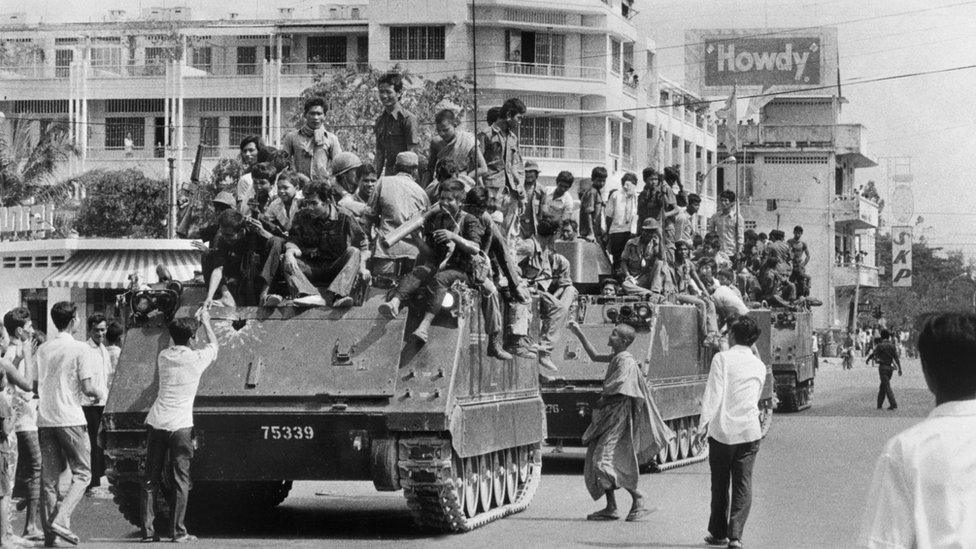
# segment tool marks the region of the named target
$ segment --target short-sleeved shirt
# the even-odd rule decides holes
[[[622,264],[626,265],[629,275],[637,277],[649,271],[653,265],[655,260],[654,253],[651,242],[643,243],[639,236],[628,240],[622,253],[621,260]]]
[[[109,387],[108,382],[110,376],[114,373],[110,354],[107,348],[102,344],[96,344],[89,338],[86,343],[89,347],[88,358],[92,375],[92,384],[102,390],[104,395],[102,399],[91,404],[93,406],[105,406]]]
[[[667,212],[676,207],[677,203],[675,194],[669,185],[662,185],[652,184],[649,189],[646,187],[638,196],[638,213],[641,224],[646,218],[660,219],[662,212]]]
[[[399,173],[382,177],[378,181],[368,204],[370,213],[378,220],[377,235],[384,236],[427,209],[430,203],[427,193],[408,174]],[[400,258],[415,258],[418,253],[417,247],[408,240],[403,239],[387,249],[377,249],[377,257]]]
[[[430,260],[439,265],[446,257],[448,260],[444,266],[466,272],[471,272],[471,259],[469,255],[456,249],[449,258],[450,247],[445,244],[438,244],[434,238],[434,232],[441,229],[445,229],[460,234],[462,238],[482,246],[485,233],[489,231],[482,221],[469,213],[461,211],[457,217],[457,222],[447,211],[439,210],[428,215],[425,219],[423,227],[423,232],[426,242],[434,252],[434,257]]]
[[[282,138],[282,149],[291,156],[291,164],[294,170],[307,176],[311,179],[321,179],[331,176],[331,160],[343,151],[337,135],[322,128],[321,144],[317,144],[315,137],[304,135],[299,129],[288,133]]]
[[[376,142],[375,166],[379,175],[391,175],[395,173],[395,160],[398,153],[412,150],[420,141],[419,124],[415,115],[397,103],[392,111],[383,111],[374,123],[374,131]]]
[[[871,356],[877,361],[880,369],[889,370],[894,370],[894,361],[898,360],[898,351],[896,346],[890,341],[882,341],[873,348]]]
[[[559,197],[555,197],[555,187],[550,190],[551,191],[544,194],[540,207],[540,215],[548,215],[553,217],[560,222],[567,219],[571,219],[576,202],[568,191],[563,194]]]
[[[590,235],[588,228],[588,224],[584,221],[587,217],[592,223],[594,232],[600,235],[601,231],[600,225],[601,221],[600,217],[605,207],[605,202],[600,191],[592,187],[589,187],[580,192],[579,197],[580,206],[579,211],[579,220],[580,236],[585,237]]]
[[[545,247],[534,238],[528,238],[518,242],[515,248],[515,257],[523,277],[531,281],[534,280],[541,289],[546,290],[550,288],[559,288],[572,285],[571,275],[568,268],[568,261],[553,250]]]
[[[765,248],[765,253],[767,258],[775,258],[779,269],[783,269],[790,266],[792,262],[792,252],[789,245],[784,241],[770,241]]]
[[[744,242],[744,221],[742,217],[735,209],[731,209],[728,213],[717,212],[710,217],[707,224],[707,231],[717,233],[719,237],[720,241],[721,250],[730,254],[735,253],[737,246],[741,246]]]
[[[159,392],[147,416],[146,423],[155,429],[171,431],[193,427],[193,404],[203,372],[217,359],[217,346],[210,341],[202,349],[194,350],[186,346],[176,345],[160,351],[157,362],[159,370]]]
[[[39,347],[35,357],[36,378],[38,385],[38,427],[67,427],[87,424],[82,407],[91,400],[84,395],[82,381],[94,377],[87,356],[90,348],[85,342],[76,340],[69,332],[59,332]]]
[[[355,247],[365,251],[367,247],[367,240],[361,227],[350,214],[332,206],[328,212],[318,213],[310,209],[303,209],[297,213],[289,235],[289,241],[297,246],[302,251],[302,259],[306,261],[327,262],[331,263],[342,257],[348,247]]]
[[[622,191],[611,192],[607,202],[607,209],[606,213],[610,223],[607,233],[636,233],[638,224],[637,219],[637,199],[636,195],[628,196]]]
[[[734,316],[739,316],[747,314],[749,310],[740,296],[730,287],[719,284],[711,294],[718,315],[723,321],[727,321]]]
[[[693,215],[688,213],[684,207],[673,219],[673,223],[674,233],[676,241],[681,241],[691,245],[697,230]]]

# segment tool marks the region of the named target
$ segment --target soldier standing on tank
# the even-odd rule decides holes
[[[595,501],[604,496],[607,502],[606,508],[586,516],[588,521],[607,521],[619,519],[614,491],[623,487],[632,497],[632,506],[625,520],[636,521],[654,511],[644,506],[644,496],[638,489],[639,465],[647,462],[673,439],[675,434],[664,422],[652,398],[638,362],[627,350],[636,337],[636,331],[626,323],[615,326],[607,341],[613,354],[600,354],[593,347],[575,322],[570,322],[569,327],[579,338],[586,352],[594,362],[609,362],[600,397],[593,409],[591,423],[581,438],[588,447],[584,465],[584,478],[587,489]]]
[[[889,410],[897,410],[897,404],[890,383],[894,371],[897,367],[898,375],[903,375],[897,349],[890,339],[889,330],[881,329],[879,341],[874,347],[865,362],[869,363],[873,360],[878,364],[880,383],[877,401],[877,409],[882,409],[886,396],[889,403]]]
[[[164,467],[168,460],[169,466],[166,470],[173,492],[169,501],[172,530],[170,534],[173,542],[180,543],[196,541],[196,537],[187,533],[184,521],[190,487],[190,465],[194,452],[192,437],[193,421],[193,404],[202,374],[217,358],[218,342],[210,322],[209,311],[205,307],[198,310],[197,319],[187,317],[175,319],[169,323],[168,328],[173,345],[160,351],[158,358],[159,387],[157,396],[147,415],[147,452],[141,511],[143,542],[160,541],[154,525],[158,489],[161,483]],[[207,343],[200,349],[192,349],[191,344],[201,323],[207,336]]]

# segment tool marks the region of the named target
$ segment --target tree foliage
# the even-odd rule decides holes
[[[166,226],[168,199],[168,181],[161,179],[149,179],[139,170],[90,170],[76,179],[86,190],[74,227],[81,236],[148,238],[162,238],[166,236]]]
[[[942,252],[942,248],[930,247],[923,238],[912,246],[913,282],[911,287],[891,287],[892,240],[890,234],[877,236],[877,264],[884,267],[884,274],[879,276],[879,288],[862,289],[861,303],[870,302],[872,308],[879,307],[891,325],[901,326],[910,325],[915,317],[922,313],[934,311],[957,310],[973,311],[972,299],[976,286],[968,278],[968,266],[961,251]]]
[[[66,124],[53,122],[42,128],[40,122],[31,120],[29,115],[23,120],[12,120],[8,127],[12,130],[9,136],[0,126],[0,203],[4,206],[15,205],[33,198],[36,203],[61,202],[71,197],[71,185],[57,184],[55,177],[61,167],[80,152],[71,139]]]
[[[326,127],[337,134],[344,150],[355,152],[364,162],[372,162],[375,152],[375,139],[372,127],[373,123],[383,110],[376,91],[377,81],[386,72],[373,69],[363,71],[349,70],[343,73],[317,75],[314,84],[302,92],[297,108],[290,116],[297,129],[302,123],[302,104],[310,97],[323,97],[329,106],[326,116]],[[470,81],[455,76],[435,81],[399,70],[404,80],[404,91],[400,104],[418,116],[421,129],[421,143],[427,143],[434,134],[433,118],[441,104],[459,110],[462,119],[472,112],[474,100],[472,87]]]

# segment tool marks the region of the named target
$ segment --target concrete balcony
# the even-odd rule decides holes
[[[522,155],[525,160],[533,160],[539,165],[541,177],[554,177],[559,171],[568,170],[578,178],[583,177],[588,177],[594,167],[607,165],[607,157],[603,149],[596,149],[573,147],[543,146],[533,146],[522,144],[521,149]]]
[[[479,71],[479,81],[488,88],[532,91],[548,93],[570,93],[582,95],[598,95],[605,94],[608,83],[606,69],[602,66],[576,66],[502,61],[490,64],[485,72]]]
[[[719,126],[720,140],[729,144],[736,133],[741,145],[754,147],[799,149],[816,148],[834,150],[840,160],[849,162],[855,168],[873,167],[877,164],[867,157],[864,150],[862,134],[863,126],[856,124],[824,125],[741,124],[734,126]]]
[[[834,222],[837,226],[846,226],[856,230],[877,228],[879,223],[879,208],[877,203],[873,201],[858,195],[849,195],[847,196],[834,196],[832,211]]]
[[[879,287],[879,275],[877,267],[869,266],[853,263],[842,263],[835,265],[833,272],[832,282],[834,287],[851,287],[859,285],[862,287]]]
[[[859,124],[842,124],[835,127],[835,149],[839,159],[846,160],[852,164],[854,168],[864,168],[877,166],[877,163],[870,159],[867,154],[863,137],[864,127]]]

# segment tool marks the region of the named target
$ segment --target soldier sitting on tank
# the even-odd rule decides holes
[[[226,210],[217,217],[218,231],[201,261],[205,279],[209,285],[205,305],[210,307],[217,298],[223,306],[232,307],[249,304],[258,296],[257,302],[264,306],[274,306],[280,303],[280,297],[268,293],[269,285],[278,269],[284,240],[270,234],[257,219],[245,217],[236,210]]]
[[[764,301],[769,305],[775,307],[790,307],[792,302],[795,297],[795,287],[784,275],[780,269],[779,263],[776,257],[768,256],[759,277],[760,291],[760,301]]]
[[[661,250],[660,226],[657,220],[649,218],[643,222],[640,235],[627,241],[622,254],[619,271],[622,292],[626,295],[637,295],[649,298],[652,294],[663,295],[663,275],[665,267],[665,263]]]
[[[677,293],[676,302],[693,305],[699,310],[700,326],[699,338],[713,337],[718,333],[714,304],[705,293],[705,284],[700,278],[690,258],[690,250],[686,241],[678,240],[675,244],[675,263],[673,271],[675,285]]]
[[[366,284],[372,278],[365,264],[369,257],[368,241],[361,227],[350,214],[335,203],[335,195],[331,182],[317,181],[306,190],[303,209],[296,214],[285,249],[282,268],[291,293],[297,305],[312,306],[323,306],[328,304],[315,285],[328,286],[326,291],[333,308],[347,308],[353,305],[352,292],[359,276]]]
[[[569,260],[555,252],[553,245],[560,228],[559,220],[551,215],[542,215],[537,219],[535,235],[519,242],[515,249],[516,259],[522,277],[532,288],[539,297],[539,312],[541,323],[539,342],[537,346],[538,360],[543,369],[551,371],[558,370],[552,359],[552,353],[566,325],[571,310],[575,307],[578,293],[571,280]],[[513,351],[520,356],[531,357],[527,343],[529,322],[531,315],[530,305],[526,303],[513,303],[511,310],[511,332],[514,339]]]
[[[401,280],[388,301],[380,305],[379,309],[382,314],[390,318],[397,318],[402,304],[426,287],[430,295],[422,321],[413,334],[421,343],[426,343],[430,326],[441,309],[446,293],[455,282],[467,282],[474,269],[473,258],[478,256],[486,242],[487,229],[478,218],[463,211],[461,206],[465,198],[464,185],[454,178],[441,186],[439,197],[439,209],[426,215],[422,229],[423,239],[417,239],[423,261]]]

